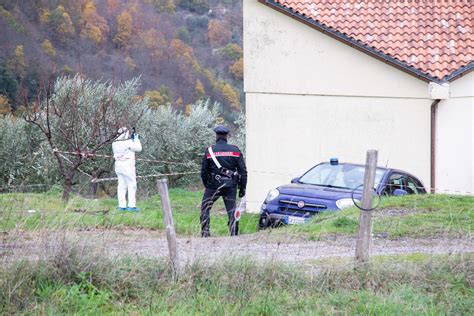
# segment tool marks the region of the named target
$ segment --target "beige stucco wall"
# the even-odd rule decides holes
[[[439,103],[437,120],[436,155],[437,159],[436,164],[436,186],[440,193],[457,191],[466,192],[474,192],[474,71],[450,84],[450,98]]]
[[[248,198],[250,211],[256,211],[270,189],[288,182],[312,166],[322,161],[327,161],[332,157],[338,157],[340,161],[364,163],[367,149],[377,149],[379,153],[379,165],[396,167],[417,174],[427,185],[429,180],[430,143],[429,126],[430,107],[426,100],[420,99],[373,98],[367,97],[307,96],[247,93],[247,163],[249,171]]]
[[[356,50],[254,0],[244,0],[244,90],[246,94],[247,134],[247,163],[249,171],[249,181],[247,193],[249,211],[257,211],[268,190],[285,183],[317,163],[337,156],[341,161],[364,162],[367,149],[379,149],[379,164],[406,170],[420,177],[425,185],[429,187],[430,163],[430,104],[428,84],[385,63]],[[450,170],[445,182],[448,187],[457,176]],[[444,168],[448,159],[439,157],[438,167]],[[456,89],[466,91],[460,85],[453,90],[452,96],[457,95]],[[446,146],[450,142],[443,140],[438,146]],[[452,129],[447,122],[444,129]],[[472,109],[469,118],[473,118]],[[472,145],[470,158],[472,163]]]

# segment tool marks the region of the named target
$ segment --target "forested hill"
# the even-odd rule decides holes
[[[29,98],[34,99],[46,78],[63,74],[81,73],[93,79],[121,81],[138,76],[142,79],[142,93],[149,96],[153,106],[170,103],[177,108],[184,110],[196,100],[207,97],[222,104],[225,112],[240,111],[243,102],[242,85],[243,70],[242,47],[242,0],[20,0],[0,0],[0,112],[18,108]]]

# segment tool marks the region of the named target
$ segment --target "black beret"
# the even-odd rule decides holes
[[[231,131],[228,128],[222,125],[219,125],[217,126],[212,130],[217,134],[220,135],[225,135],[229,133]]]

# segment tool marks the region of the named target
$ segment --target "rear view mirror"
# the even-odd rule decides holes
[[[297,183],[299,181],[300,177],[295,177],[297,178],[293,178],[291,181],[291,183]]]
[[[393,195],[396,196],[400,196],[407,195],[408,193],[408,192],[402,189],[396,189],[395,191],[394,189]]]

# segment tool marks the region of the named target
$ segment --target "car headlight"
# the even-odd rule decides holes
[[[356,199],[353,201],[351,198],[344,198],[336,201],[336,206],[340,209],[342,209],[354,206],[354,201],[358,202],[360,202],[360,201]]]
[[[269,202],[273,200],[278,197],[279,193],[278,189],[273,189],[269,191],[265,200],[267,202]]]

